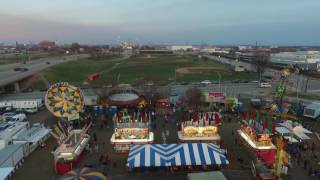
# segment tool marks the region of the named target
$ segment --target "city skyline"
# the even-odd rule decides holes
[[[264,45],[320,45],[320,24],[316,23],[320,16],[317,11],[320,7],[320,2],[316,0],[309,0],[308,3],[296,0],[285,0],[281,1],[271,0],[266,2],[247,0],[231,1],[203,0],[195,2],[190,0],[166,0],[151,2],[147,0],[125,0],[121,1],[111,0],[107,1],[97,0],[93,2],[82,0],[75,2],[70,0],[44,1],[36,0],[31,3],[26,0],[3,1],[0,10],[0,42],[37,42],[43,40],[54,40],[61,44],[75,42],[90,44],[114,44],[124,41],[128,41],[145,44],[253,44],[257,41]]]

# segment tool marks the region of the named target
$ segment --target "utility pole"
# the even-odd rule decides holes
[[[218,72],[217,72],[219,80],[219,90],[221,93],[221,74]]]
[[[309,80],[309,77],[305,77],[307,78],[306,81],[304,93],[306,94],[307,92]]]

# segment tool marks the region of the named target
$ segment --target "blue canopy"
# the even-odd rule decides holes
[[[140,167],[161,167],[176,166],[199,165],[212,165],[229,164],[229,162],[226,158],[222,149],[218,146],[214,144],[208,143],[184,143],[182,144],[152,144],[136,145],[132,145],[129,153],[127,166],[131,168]]]

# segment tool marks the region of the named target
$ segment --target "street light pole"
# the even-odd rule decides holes
[[[219,90],[221,93],[221,75],[218,71],[217,73],[219,78]]]

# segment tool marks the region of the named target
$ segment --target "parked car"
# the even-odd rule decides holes
[[[23,112],[30,113],[36,113],[38,110],[38,108],[27,108],[23,110],[25,111]]]
[[[265,82],[261,82],[259,85],[260,88],[268,88],[272,87],[270,83]]]
[[[15,114],[16,116],[16,113],[14,112],[6,112],[8,113],[4,113],[2,116],[3,120],[7,121],[11,119]]]
[[[21,122],[27,119],[26,115],[24,113],[21,113],[17,114],[13,116],[8,120],[6,121],[10,124],[14,124],[16,122]]]
[[[201,84],[206,85],[208,85],[212,83],[210,80],[205,80],[201,82]]]
[[[13,71],[20,71],[25,72],[23,71],[28,71],[28,68],[17,67],[13,69],[15,70]]]

